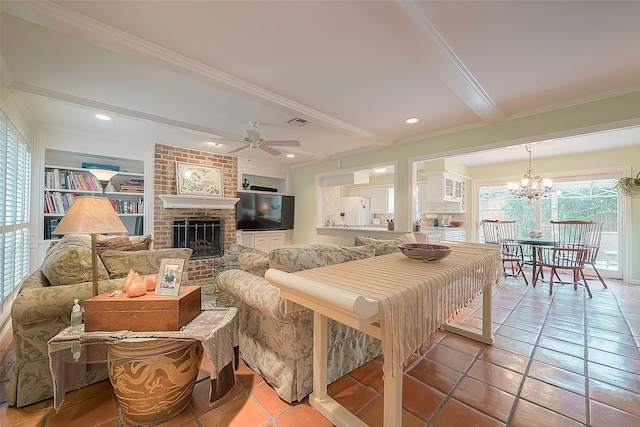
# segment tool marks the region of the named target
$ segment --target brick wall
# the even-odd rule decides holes
[[[158,195],[163,194],[177,194],[176,185],[176,162],[221,168],[224,191],[224,197],[237,197],[237,157],[228,156],[171,146],[155,144],[155,170],[153,196],[154,202],[154,248],[172,248],[172,222],[174,218],[181,218],[185,217],[203,219],[214,217],[223,218],[225,231],[224,242],[225,251],[236,240],[235,209],[197,209],[163,208]],[[213,276],[209,263],[222,260],[221,258],[205,258],[187,262],[186,270],[190,280],[207,278]]]

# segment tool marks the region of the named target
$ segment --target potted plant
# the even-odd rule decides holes
[[[630,197],[636,197],[640,196],[640,171],[635,178],[629,177],[623,177],[617,180],[616,179],[615,187],[623,194]]]

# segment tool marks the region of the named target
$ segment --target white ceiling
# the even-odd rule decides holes
[[[636,1],[425,1],[421,2],[387,1],[23,1],[1,0],[0,38],[3,76],[36,127],[52,126],[224,153],[244,144],[229,141],[219,148],[205,142],[220,139],[240,140],[250,121],[260,121],[259,131],[265,139],[298,139],[302,146],[284,149],[297,157],[271,156],[253,148],[237,154],[280,163],[307,162],[419,139],[428,135],[507,119],[640,89],[640,2]],[[114,118],[107,123],[92,119],[95,112],[105,112]],[[297,116],[311,123],[299,128],[285,122]],[[574,142],[570,150],[585,150],[595,142]],[[526,158],[527,152],[521,148],[513,151],[518,158]],[[410,126],[403,121],[412,116],[421,120]],[[638,143],[637,133],[624,137]],[[618,143],[609,137],[607,147]],[[563,150],[555,140],[553,150]]]

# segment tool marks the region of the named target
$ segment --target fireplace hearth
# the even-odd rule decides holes
[[[218,257],[224,256],[224,220],[221,218],[210,218],[206,219],[198,218],[182,218],[178,219],[174,219],[172,228],[173,232],[173,248],[191,248],[193,252],[191,259],[196,259]]]

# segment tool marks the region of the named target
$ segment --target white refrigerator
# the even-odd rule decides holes
[[[367,225],[372,223],[372,215],[370,211],[370,201],[368,198],[360,197],[341,197],[341,205],[340,220],[343,225],[351,226],[358,225]]]

